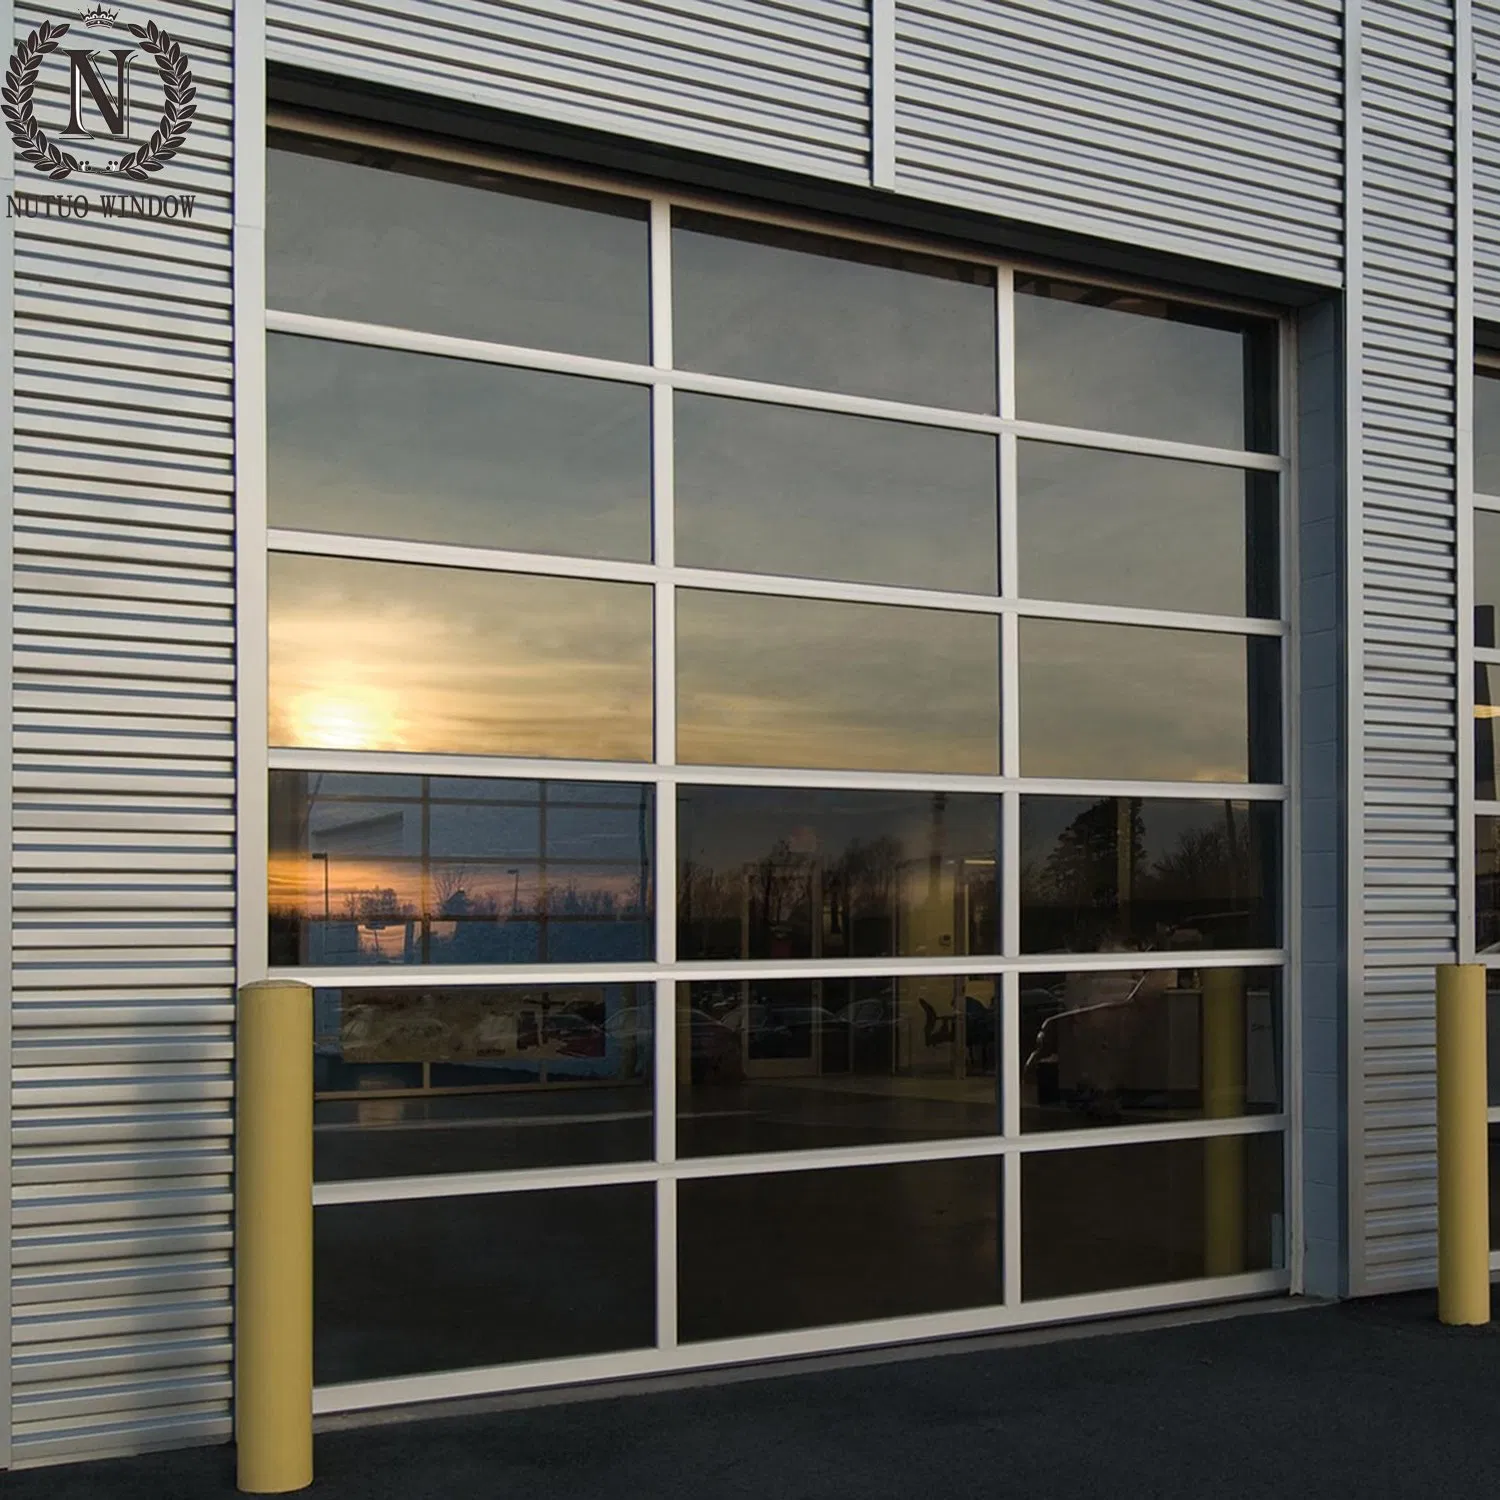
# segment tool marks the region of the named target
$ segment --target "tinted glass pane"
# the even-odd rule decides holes
[[[1037,277],[1016,278],[1016,412],[1021,419],[1238,449],[1275,451],[1275,325],[1141,295]]]
[[[283,554],[270,558],[270,743],[284,746],[645,760],[651,756],[651,598],[649,586]]]
[[[1473,518],[1475,609],[1474,639],[1477,647],[1494,647],[1500,644],[1496,629],[1496,617],[1500,604],[1500,512],[1476,508]]]
[[[909,978],[711,981],[677,986],[678,1111],[677,1146],[682,1156],[793,1150],[992,1134],[1000,1129],[996,1074],[999,984],[995,977],[915,976]]]
[[[1027,1153],[1022,1158],[1022,1294],[1027,1301],[1278,1268],[1285,1264],[1282,1194],[1283,1137],[1275,1134]]]
[[[269,520],[276,526],[530,551],[637,559],[650,557],[650,396],[644,387],[313,339],[271,335],[268,342]]]
[[[314,1162],[318,1181],[558,1166],[649,1158],[652,1151],[652,990],[646,985],[602,984],[581,986],[448,989],[317,989],[314,1002]]]
[[[1476,819],[1476,941],[1479,953],[1500,953],[1500,818],[1480,817]]]
[[[1073,798],[1034,795],[1020,798],[1021,932],[1023,952],[1267,948],[1278,944],[1279,807],[1274,804],[1176,799]]]
[[[302,771],[270,772],[270,881],[271,963],[288,965],[467,964],[630,961],[650,958],[652,950],[652,789],[638,785],[394,777],[388,790],[370,787],[378,778]]]
[[[1486,1031],[1487,1053],[1488,1098],[1490,1106],[1500,1106],[1500,971],[1490,969],[1486,975],[1486,1002],[1487,1022]]]
[[[268,153],[267,302],[274,309],[640,362],[648,358],[648,241],[646,204],[361,149],[361,163],[281,149]]]
[[[678,367],[784,384],[991,413],[996,410],[996,321],[993,271],[984,267],[882,247],[690,213],[676,214],[672,245],[674,357]]]
[[[1489,1127],[1488,1152],[1490,1245],[1492,1249],[1500,1248],[1500,1123],[1491,1123]]]
[[[1198,464],[1045,443],[1021,442],[1018,446],[1018,557],[1020,592],[1024,596],[1220,614],[1275,616],[1277,571],[1276,476]]]
[[[999,762],[999,628],[995,616],[920,609],[690,590],[677,591],[678,757],[684,763],[881,769],[996,774]]]
[[[1496,759],[1497,722],[1500,718],[1500,665],[1476,661],[1473,669],[1474,677],[1475,791],[1480,800],[1495,800],[1497,796]]]
[[[1204,632],[1024,618],[1019,621],[1021,770],[1027,776],[1230,782],[1279,780],[1279,639]]]
[[[1481,368],[1474,383],[1473,401],[1474,409],[1474,489],[1481,494],[1500,496],[1500,372],[1492,368]]]
[[[1086,971],[1021,976],[1022,1129],[1026,1131],[1091,1128],[1156,1121],[1229,1117],[1278,1111],[1281,1106],[1281,1015],[1278,974],[1271,970],[1177,968],[1140,971]]]
[[[987,1305],[1000,1302],[1000,1163],[993,1158],[681,1181],[678,1187],[679,1251],[679,1337],[687,1342]]]
[[[655,1340],[654,1197],[649,1183],[567,1190],[319,1206],[314,1213],[314,1379],[318,1385],[652,1346]]]
[[[928,956],[998,952],[999,928],[996,876],[999,854],[999,798],[987,795],[686,786],[678,791],[678,957],[684,959]]]
[[[941,590],[993,593],[997,586],[997,446],[994,437],[882,420],[679,393],[675,406],[677,562],[691,566],[902,585]]]

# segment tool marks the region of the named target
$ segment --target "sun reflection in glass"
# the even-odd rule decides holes
[[[346,685],[324,690],[309,690],[296,695],[287,707],[294,743],[308,747],[350,749],[402,748],[403,737],[394,695],[378,688]]]

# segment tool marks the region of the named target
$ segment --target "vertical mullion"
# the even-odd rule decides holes
[[[1022,1300],[1021,1256],[1022,1250],[1021,1215],[1021,1172],[1024,1159],[1022,1153],[1011,1149],[1003,1157],[1002,1232],[1002,1279],[1004,1304],[1008,1307],[1018,1307]]]
[[[673,393],[669,382],[660,379],[652,386],[652,483],[655,760],[658,766],[675,766],[676,733],[675,600],[671,577],[675,554]],[[654,1078],[653,1097],[655,1161],[667,1166],[676,1160],[676,1092],[677,1048],[674,981],[661,978],[654,983]],[[675,962],[677,942],[677,810],[675,781],[670,776],[657,778],[655,796],[655,954],[658,964]],[[658,1348],[669,1351],[677,1346],[677,1212],[675,1179],[664,1173],[655,1183],[656,1335]],[[671,208],[666,198],[655,198],[649,211],[651,354],[654,369],[668,371],[672,363],[671,270]]]

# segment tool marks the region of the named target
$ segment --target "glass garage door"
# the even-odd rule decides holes
[[[1286,498],[1279,325],[1265,316],[953,253],[352,139],[284,134],[273,141],[268,228],[268,967],[316,987],[316,1374],[320,1410],[660,1370],[1266,1292],[1286,1288],[1284,549]]]

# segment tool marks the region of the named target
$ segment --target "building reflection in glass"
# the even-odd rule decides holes
[[[274,965],[481,964],[636,961],[653,956],[652,788],[630,783],[544,782],[472,778],[276,771],[270,773],[270,958]]]
[[[1277,970],[1187,967],[1132,971],[1079,971],[1022,975],[1020,996],[1022,1129],[1029,1132],[1279,1112],[1282,1100],[1281,1015]]]
[[[1033,795],[1020,798],[1021,950],[1032,953],[1267,948],[1279,942],[1278,885],[1281,810],[1276,803],[1185,799],[1104,798]]]
[[[647,983],[318,989],[314,993],[314,1165],[318,1181],[560,1166],[650,1158],[652,1143],[653,990]]]
[[[953,955],[999,952],[997,880],[1000,804],[997,796],[978,794],[701,786],[679,788],[678,957],[682,959],[768,959]]]
[[[705,981],[677,986],[678,1149],[685,1156],[805,1149],[993,1134],[999,1130],[997,1079],[999,984],[994,976],[923,975],[899,978]]]

